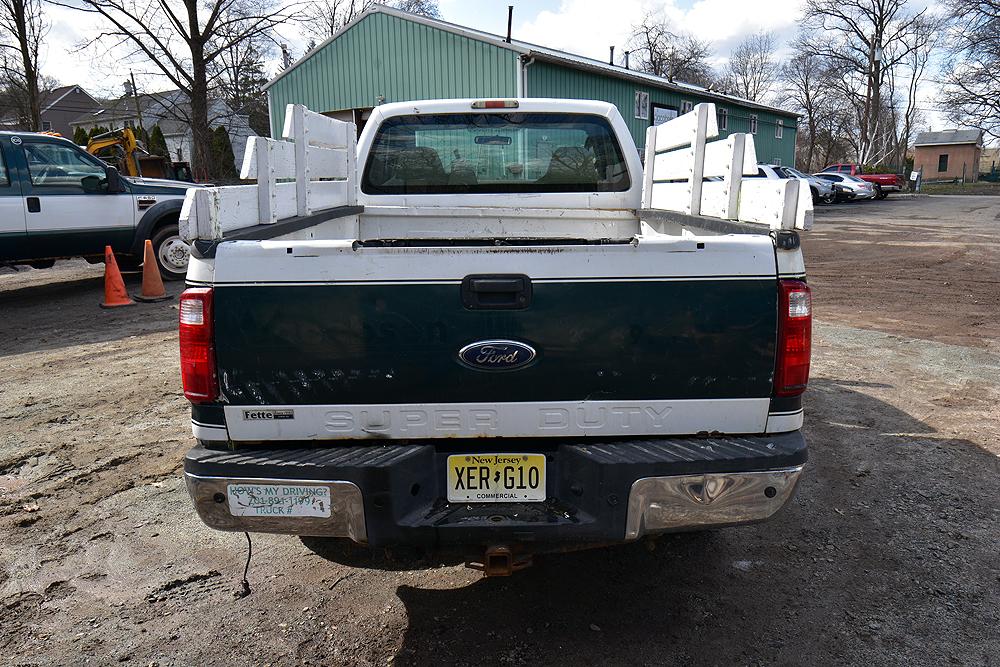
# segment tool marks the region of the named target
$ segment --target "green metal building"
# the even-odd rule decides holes
[[[753,132],[759,162],[794,165],[797,116],[792,112],[579,56],[518,41],[377,5],[374,6],[267,83],[272,136],[280,136],[286,104],[300,103],[317,112],[357,123],[360,130],[372,108],[382,103],[424,99],[537,97],[604,100],[615,104],[627,122],[639,151],[644,146],[646,129],[702,102],[716,103],[721,137],[731,132]]]

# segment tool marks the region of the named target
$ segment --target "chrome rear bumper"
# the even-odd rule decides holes
[[[793,496],[803,465],[779,470],[752,472],[720,473],[643,478],[635,481],[630,491],[625,539],[632,540],[651,533],[748,523],[765,520],[779,510]]]
[[[231,478],[199,476],[186,472],[185,479],[188,491],[199,516],[206,525],[217,530],[291,534],[313,536],[347,537],[359,543],[368,542],[361,489],[352,482],[311,480]],[[330,494],[330,517],[306,517],[234,516],[229,509],[227,487],[231,484],[293,484],[299,486],[317,486],[329,488]]]

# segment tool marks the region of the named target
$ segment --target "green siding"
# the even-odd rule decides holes
[[[758,161],[768,163],[778,158],[785,165],[794,165],[795,131],[796,119],[776,115],[767,111],[752,109],[736,104],[726,104],[716,100],[654,87],[634,81],[610,77],[553,64],[535,61],[528,68],[527,94],[531,97],[542,97],[603,100],[615,104],[624,118],[640,151],[644,145],[646,130],[651,125],[653,113],[651,107],[649,120],[635,119],[633,111],[635,91],[646,91],[650,97],[650,105],[660,104],[679,109],[683,100],[694,103],[711,102],[728,111],[728,131],[719,131],[722,138],[733,132],[749,132],[750,115],[758,115],[758,130],[754,137]],[[775,139],[775,125],[779,118],[784,121],[783,138]]]
[[[369,15],[298,65],[269,89],[272,136],[279,136],[284,120],[284,110],[288,103],[300,103],[315,111],[322,112],[378,106],[381,95],[386,103],[411,100],[474,97],[514,97],[516,93],[518,53],[412,21],[377,12]]]
[[[519,67],[517,52],[385,13],[373,12],[307,58],[269,88],[272,136],[278,136],[283,125],[286,104],[300,103],[317,112],[374,107],[382,102],[434,99],[515,97]],[[728,132],[749,132],[750,114],[758,115],[758,130],[754,138],[759,161],[794,164],[795,118],[679,92],[642,83],[536,60],[528,67],[527,96],[603,100],[616,104],[629,126],[635,143],[641,149],[645,142],[645,133],[652,120],[633,119],[634,92],[640,90],[649,93],[651,105],[660,104],[679,109],[682,101],[698,102],[711,101],[728,111]],[[781,117],[785,124],[782,139],[775,138],[775,123]]]

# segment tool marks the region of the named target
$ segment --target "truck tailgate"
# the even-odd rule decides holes
[[[329,241],[227,242],[218,246],[214,301],[215,336],[227,342],[217,350],[217,366],[229,437],[237,441],[431,437],[629,435],[763,432],[767,419],[775,357],[777,291],[774,247],[769,236],[664,237],[626,243],[400,246]],[[488,364],[493,340],[511,363]],[[486,293],[469,296],[470,280],[479,279]]]

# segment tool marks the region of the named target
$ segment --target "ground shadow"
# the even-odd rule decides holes
[[[103,276],[94,276],[0,289],[0,357],[85,344],[118,340],[131,336],[177,329],[176,297],[184,289],[183,282],[165,283],[165,289],[173,298],[167,301],[107,310],[99,308],[104,296]],[[141,290],[141,273],[125,273],[124,277],[129,294],[138,294]]]
[[[992,631],[996,621],[998,571],[994,548],[1000,537],[994,518],[1000,507],[998,459],[967,441],[941,440],[927,424],[858,390],[857,384],[819,379],[812,384],[806,402],[811,459],[796,500],[769,523],[714,531],[663,536],[650,551],[644,543],[583,552],[538,557],[534,567],[506,579],[481,579],[468,586],[446,590],[400,586],[396,592],[406,608],[409,626],[393,664],[440,665],[560,664],[938,664],[949,661],[985,665],[1000,649]]]

